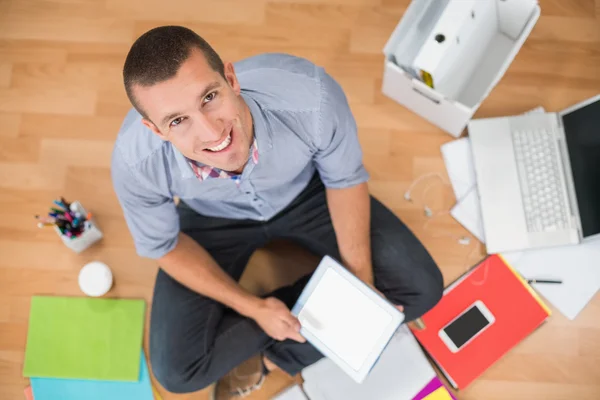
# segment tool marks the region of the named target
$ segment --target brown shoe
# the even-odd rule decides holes
[[[251,393],[261,388],[265,378],[264,370],[262,360],[262,355],[258,354],[241,364],[217,381],[212,390],[210,397],[211,400],[228,400],[239,399],[247,396]]]

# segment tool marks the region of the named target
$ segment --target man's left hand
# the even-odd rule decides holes
[[[382,296],[382,297],[387,299],[387,297],[376,288],[373,283],[366,283],[377,293]],[[404,307],[401,305],[393,305],[401,312],[405,311],[404,310]]]
[[[371,266],[367,267],[369,268],[364,268],[354,272],[357,277],[364,282],[369,286],[377,293],[384,298],[387,299],[385,295],[375,287],[374,283],[373,270]],[[401,305],[394,305],[400,312],[404,312],[404,307]]]

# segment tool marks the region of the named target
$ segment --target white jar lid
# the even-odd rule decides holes
[[[104,295],[111,289],[113,281],[112,273],[109,267],[101,262],[95,261],[87,264],[80,271],[78,279],[79,285],[82,291],[88,296],[97,297]]]

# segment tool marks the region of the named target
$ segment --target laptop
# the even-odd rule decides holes
[[[480,119],[473,120],[468,124],[481,207],[487,250],[489,254],[501,252],[580,243],[582,239],[600,232],[600,95],[557,113],[542,113],[508,117]]]

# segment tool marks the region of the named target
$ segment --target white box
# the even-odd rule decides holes
[[[59,228],[55,226],[55,230],[62,240],[65,245],[76,253],[80,253],[104,237],[104,236],[93,221],[93,218],[90,220],[85,222],[85,228],[81,235],[72,239],[62,234]],[[74,201],[70,206],[71,211],[80,213],[82,215],[87,215],[86,211],[78,201]]]
[[[484,28],[475,37],[460,42],[469,47],[467,53],[473,55],[472,60],[466,59],[463,67],[455,71],[457,82],[465,82],[461,86],[451,90],[457,96],[447,96],[428,86],[419,79],[413,76],[414,72],[399,66],[412,66],[412,62],[431,35],[435,25],[435,19],[440,17],[439,9],[449,2],[462,0],[414,0],[409,6],[384,48],[385,57],[382,93],[454,136],[459,137],[480,105],[503,76],[532,30],[539,18],[541,10],[536,0],[490,0],[496,5],[483,15],[477,15],[473,18],[485,18],[484,23],[478,25]]]

